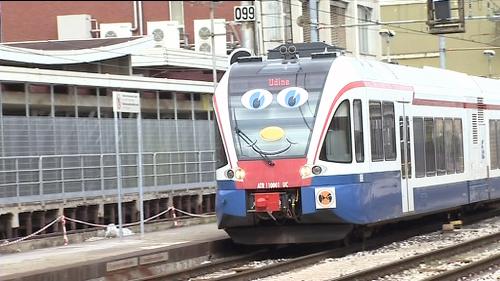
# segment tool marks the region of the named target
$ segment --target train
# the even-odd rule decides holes
[[[217,125],[216,215],[218,228],[225,230],[234,242],[242,244],[280,244],[326,242],[344,239],[356,230],[492,202],[500,200],[500,81],[432,67],[416,68],[369,59],[361,59],[326,51],[299,56],[294,45],[282,45],[280,58],[241,57],[231,65],[218,84],[213,99]]]

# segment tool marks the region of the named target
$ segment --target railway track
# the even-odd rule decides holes
[[[459,278],[465,277],[473,275],[477,275],[483,273],[483,271],[491,271],[498,268],[500,264],[500,254],[496,254],[486,258],[473,262],[469,264],[453,270],[450,270],[432,277],[426,279],[425,281],[452,281],[459,280]]]
[[[299,268],[311,266],[329,258],[338,258],[362,251],[376,249],[386,245],[418,235],[435,231],[441,227],[442,220],[420,223],[417,227],[407,227],[399,225],[396,232],[394,227],[381,232],[376,236],[368,240],[355,242],[345,246],[341,242],[325,244],[317,244],[308,247],[300,246],[289,247],[281,249],[268,249],[237,257],[232,257],[209,263],[186,270],[173,273],[166,273],[135,279],[136,281],[157,280],[189,280],[193,281],[210,280],[252,280],[295,270]],[[497,211],[464,217],[464,224],[470,224],[486,218],[498,215]],[[488,238],[481,238],[482,242],[470,242],[472,248],[479,244],[500,240],[500,233]],[[356,275],[345,275],[343,280],[358,280]],[[381,275],[372,276],[362,280],[371,280]]]
[[[270,249],[257,253],[237,258],[232,258],[214,263],[199,266],[188,270],[175,273],[168,273],[136,279],[134,281],[171,280],[190,280],[194,281],[207,280],[215,281],[230,280],[251,280],[265,277],[285,272],[312,265],[328,258],[337,258],[364,250],[373,249],[420,234],[434,231],[442,224],[434,222],[428,224],[398,232],[388,233],[384,233],[370,240],[357,242],[347,245],[343,245],[341,241],[335,243],[298,246],[290,246],[280,250]]]
[[[472,256],[488,248],[493,248],[500,249],[500,233],[493,234],[426,253],[414,256],[391,263],[378,266],[362,271],[354,272],[354,273],[331,279],[329,281],[374,280],[400,280],[402,276],[409,275],[404,272],[412,269],[419,268],[429,272],[442,272],[439,274],[434,274],[432,277],[424,278],[425,281],[452,280],[477,272],[494,265],[500,263],[500,250],[495,254],[489,255],[476,261],[471,260]],[[458,259],[467,264],[454,269],[446,270],[442,266]]]

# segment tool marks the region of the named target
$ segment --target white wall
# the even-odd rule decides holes
[[[263,28],[264,37],[267,42],[264,43],[264,52],[283,43],[283,31],[281,27],[283,23],[282,18],[278,15],[282,12],[281,1],[256,1],[256,5],[262,4],[262,27],[269,27],[275,26],[278,28]],[[290,0],[291,8],[292,34],[293,42],[298,43],[304,42],[303,32],[304,28],[310,28],[309,24],[301,28],[297,23],[297,19],[303,14],[302,7],[302,2],[298,0]],[[368,26],[368,52],[366,56],[372,58],[381,58],[381,39],[378,33],[380,27],[376,25]],[[330,0],[318,0],[318,22],[322,25],[330,25]],[[358,0],[358,6],[365,6],[371,9],[371,20],[374,22],[380,21],[380,15],[379,0]],[[346,27],[346,45],[348,54],[354,52],[354,27]],[[354,18],[353,0],[344,1],[336,0],[347,6],[346,15],[346,24],[354,24],[353,16]],[[319,40],[331,44],[331,31],[328,27],[319,30]],[[267,14],[277,14],[277,16],[264,16]],[[303,12],[308,14],[308,11]],[[268,42],[272,40],[275,42]]]
[[[376,25],[368,26],[368,54],[365,55],[361,54],[362,57],[370,57],[379,59],[381,56],[381,39],[379,34],[380,26]],[[380,21],[380,8],[378,0],[358,0],[358,6],[363,6],[367,7],[371,9],[371,20],[374,22]],[[350,53],[354,52],[355,47],[355,38],[354,36],[355,32],[354,27],[347,27],[346,30],[346,36],[347,52]],[[354,9],[353,1],[349,1],[347,6],[346,17],[346,24],[354,24],[354,11],[358,11]],[[358,14],[358,20],[361,22],[360,18]]]

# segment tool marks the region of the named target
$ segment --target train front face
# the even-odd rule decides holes
[[[308,166],[307,152],[311,144],[311,139],[321,96],[333,59],[302,59],[295,62],[284,63],[280,61],[250,62],[234,64],[219,85],[214,100],[220,132],[225,144],[224,156],[227,160],[217,172],[218,186],[216,200],[216,208],[219,228],[225,229],[235,242],[246,244],[262,244],[314,242],[340,238],[350,229],[344,225],[332,227],[332,223],[340,222],[331,212],[316,212],[304,216],[304,209],[311,209],[315,203],[301,201],[302,194],[311,184],[312,167]],[[325,205],[332,198],[325,192]]]

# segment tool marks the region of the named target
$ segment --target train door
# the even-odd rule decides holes
[[[472,125],[472,142],[470,154],[471,164],[470,168],[472,173],[471,175],[473,180],[469,182],[469,199],[471,203],[490,199],[490,194],[488,180],[489,174],[488,169],[489,169],[486,155],[487,143],[486,136],[487,130],[484,117],[484,110],[485,106],[483,102],[483,98],[479,97],[475,100],[477,101],[476,110],[472,110],[470,117]]]
[[[484,105],[481,98],[477,98],[477,109],[472,111],[470,116],[471,120],[472,134],[471,158],[471,163],[472,179],[480,180],[481,179],[486,179],[488,175],[488,165],[486,157],[486,143],[487,145],[486,136],[486,128],[484,120]]]
[[[411,143],[410,124],[411,119],[407,114],[408,102],[402,101],[398,101],[397,105],[399,109],[399,141],[401,164],[401,183],[402,205],[402,209],[403,213],[414,211],[413,192],[411,185],[411,179],[413,178],[412,171]]]

